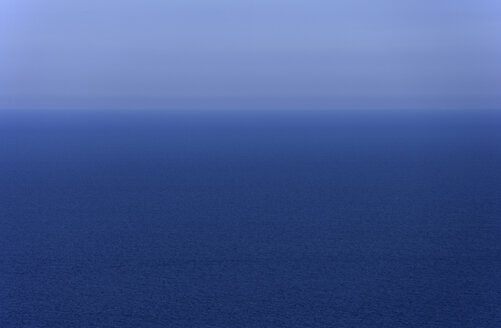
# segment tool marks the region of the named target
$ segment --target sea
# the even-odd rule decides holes
[[[169,327],[211,328],[338,327],[501,328],[501,111],[473,110],[203,110],[67,110],[0,110],[0,328],[108,328]]]

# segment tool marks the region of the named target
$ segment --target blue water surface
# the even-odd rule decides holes
[[[0,111],[0,327],[121,327],[224,327],[452,327],[501,328],[501,113],[481,111],[205,111],[66,111]]]

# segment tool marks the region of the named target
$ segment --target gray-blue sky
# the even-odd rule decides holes
[[[272,108],[501,108],[501,2],[497,0],[264,0],[128,0],[3,0],[0,4],[0,108]]]

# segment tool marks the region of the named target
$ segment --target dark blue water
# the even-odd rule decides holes
[[[227,327],[501,327],[501,114],[492,112],[401,112],[397,111],[349,112],[225,112],[41,111],[0,111],[0,327]]]

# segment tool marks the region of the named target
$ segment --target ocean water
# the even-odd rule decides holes
[[[0,111],[0,327],[123,327],[222,327],[450,327],[501,328],[501,113],[482,111],[243,111],[171,112],[149,111],[67,111]]]

